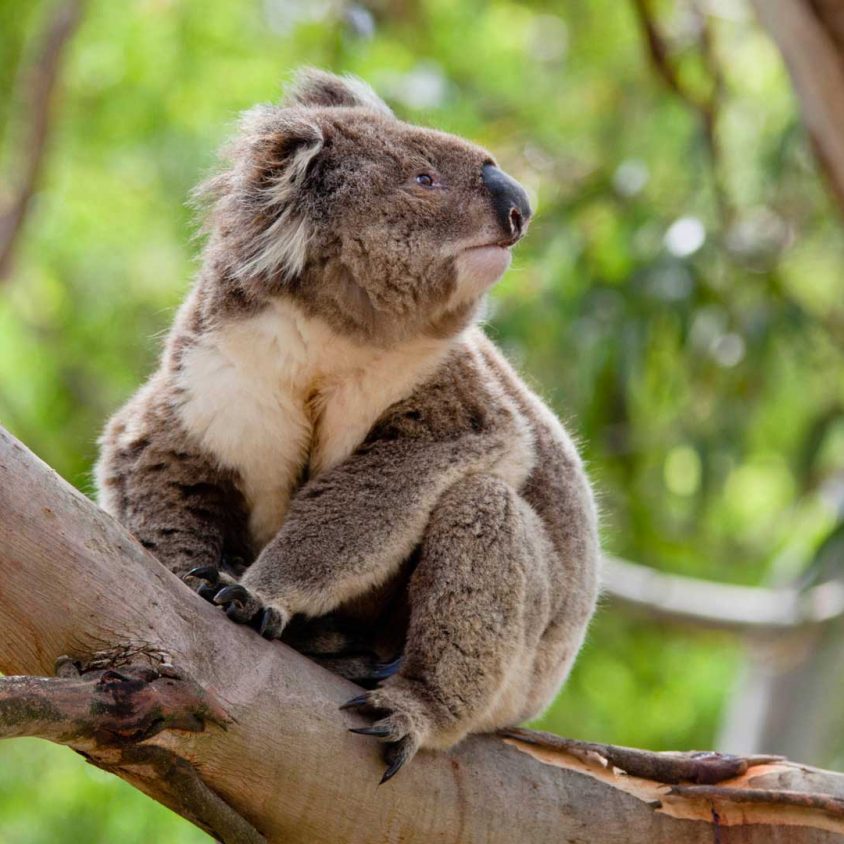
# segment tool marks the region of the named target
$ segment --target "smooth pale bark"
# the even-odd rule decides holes
[[[377,786],[383,766],[377,744],[345,729],[364,721],[337,708],[357,691],[355,686],[325,671],[279,643],[266,642],[250,630],[233,624],[171,575],[115,523],[0,428],[0,670],[7,674],[50,675],[61,654],[87,662],[93,652],[107,650],[159,652],[202,689],[213,715],[200,731],[171,719],[172,727],[132,745],[99,744],[89,735],[58,737],[99,764],[209,829],[223,813],[220,804],[198,813],[187,798],[189,778],[174,764],[156,764],[160,747],[193,764],[209,797],[228,806],[272,842],[426,842],[713,842],[831,842],[844,840],[844,776],[778,761],[759,764],[717,785],[676,781],[677,757],[568,743],[533,733],[472,737],[450,753],[422,753],[388,785]],[[26,720],[26,711],[3,719],[0,707],[0,734],[22,733],[9,722]],[[239,834],[227,819],[223,835],[228,841],[255,840],[247,828]],[[615,765],[639,775],[622,774]]]

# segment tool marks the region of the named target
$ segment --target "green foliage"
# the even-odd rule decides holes
[[[721,580],[752,583],[798,575],[839,521],[844,454],[844,367],[840,344],[844,329],[840,274],[844,253],[839,219],[814,171],[784,68],[774,47],[740,7],[711,22],[728,89],[718,125],[728,218],[717,207],[710,161],[697,118],[654,77],[628,4],[605,0],[531,3],[373,0],[369,6],[278,0],[231,3],[194,0],[91,1],[67,61],[44,176],[21,242],[14,277],[0,293],[0,420],[67,478],[87,491],[97,432],[105,419],[153,367],[160,339],[194,272],[194,228],[186,203],[191,188],[213,164],[215,149],[240,108],[277,97],[279,82],[302,62],[365,76],[406,118],[469,136],[487,146],[530,190],[539,214],[512,270],[493,297],[490,330],[579,435],[602,499],[606,548],[658,567]],[[605,611],[599,616],[572,680],[540,724],[565,734],[660,748],[710,745],[738,657],[734,639],[670,632]],[[77,763],[70,753],[11,741],[0,746],[0,841],[190,841],[203,837],[121,784]],[[53,3],[8,1],[0,6],[0,124],[12,173],[23,111],[11,97],[14,63],[27,54]],[[691,25],[680,1],[666,13],[682,76],[699,91],[708,84]]]
[[[117,842],[165,842],[169,844],[191,844],[211,841],[208,836],[122,781],[91,766],[67,748],[51,745],[36,739],[16,739],[0,743],[0,843],[5,844],[56,844],[63,841],[110,844]]]

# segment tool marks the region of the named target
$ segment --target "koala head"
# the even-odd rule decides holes
[[[226,151],[227,168],[203,187],[211,202],[209,251],[215,267],[253,299],[277,293],[295,296],[311,313],[318,314],[343,332],[384,346],[414,336],[445,336],[460,330],[472,317],[483,294],[510,266],[510,249],[526,231],[531,212],[524,189],[500,169],[487,151],[455,136],[401,122],[364,82],[312,70],[300,72],[281,106],[259,106],[243,115],[239,134]]]

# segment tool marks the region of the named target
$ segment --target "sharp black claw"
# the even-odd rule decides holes
[[[416,745],[410,737],[406,737],[388,747],[386,755],[389,760],[389,764],[384,773],[379,783],[380,786],[391,779],[402,767],[407,761],[413,757],[416,751]]]
[[[368,700],[368,694],[364,693],[349,700],[339,707],[340,710],[345,710],[355,708],[367,704]]]
[[[212,565],[204,565],[192,569],[183,577],[195,577],[204,580],[213,585],[219,582],[219,571],[217,567]]]
[[[277,610],[267,607],[259,614],[258,632],[262,636],[269,639],[277,638],[281,620]]]
[[[214,599],[220,588],[219,585],[210,585],[206,583],[201,586],[196,590],[198,595],[210,602],[213,603]]]
[[[389,727],[376,725],[374,726],[355,728],[349,728],[350,732],[362,735],[382,738],[390,735],[391,731]]]
[[[406,760],[403,756],[399,755],[388,765],[378,785],[382,785],[392,778],[400,769]]]
[[[397,673],[401,666],[403,657],[400,656],[390,662],[386,663],[377,664],[370,676],[372,679],[379,680],[385,679]]]
[[[214,599],[215,603],[220,604],[226,604],[236,602],[244,605],[249,599],[249,593],[243,586],[235,584],[235,585],[226,586],[217,593]]]

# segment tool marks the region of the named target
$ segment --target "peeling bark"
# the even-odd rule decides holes
[[[347,732],[363,720],[337,708],[357,690],[278,642],[265,641],[192,593],[114,522],[0,428],[0,670],[9,675],[51,675],[60,656],[58,679],[8,678],[0,688],[0,735],[41,735],[70,746],[225,841],[320,842],[461,842],[603,842],[710,842],[727,826],[731,844],[828,843],[844,840],[844,819],[836,812],[844,794],[844,775],[811,769],[782,760],[705,755],[658,754],[519,731],[505,735],[471,737],[451,752],[423,752],[388,785],[377,787],[381,766],[379,748],[370,740]],[[117,701],[132,702],[115,717]],[[106,703],[93,715],[91,701]]]

